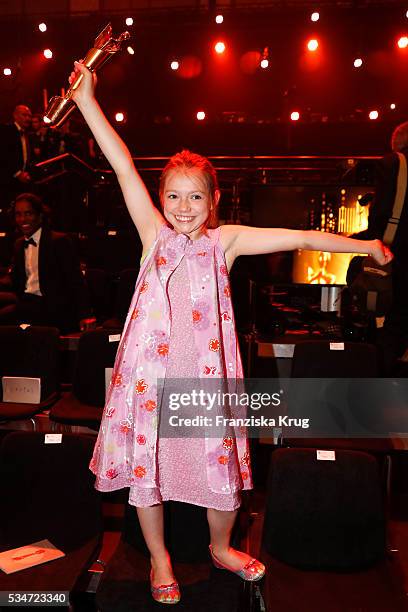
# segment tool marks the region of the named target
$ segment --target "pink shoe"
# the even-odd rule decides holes
[[[258,581],[264,576],[265,572],[265,566],[260,562],[254,558],[250,559],[250,561],[240,570],[235,570],[232,568],[221,563],[215,556],[212,549],[212,545],[208,545],[214,566],[219,569],[223,569],[228,570],[236,574],[242,578],[247,581]]]
[[[150,574],[151,592],[154,600],[160,603],[167,604],[177,604],[180,600],[180,590],[177,581],[167,585],[154,586],[152,580],[153,569]]]

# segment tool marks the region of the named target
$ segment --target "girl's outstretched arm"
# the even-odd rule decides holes
[[[227,257],[227,261],[231,265],[235,258],[241,255],[253,255],[298,249],[334,252],[361,253],[366,253],[372,256],[378,263],[382,265],[392,260],[393,256],[390,250],[380,240],[359,240],[345,237],[340,235],[312,230],[293,230],[277,228],[256,228],[245,226],[221,225],[221,242]]]
[[[96,81],[96,75],[91,73],[81,62],[75,62],[75,72],[71,73],[69,80],[71,84],[76,72],[80,72],[84,76],[80,85],[73,95],[73,99],[77,105],[100,147],[116,174],[128,209],[132,219],[138,231],[145,251],[149,248],[154,241],[161,226],[164,222],[162,215],[155,207],[145,186],[133,163],[129,150],[123,141],[107,120],[94,96]]]

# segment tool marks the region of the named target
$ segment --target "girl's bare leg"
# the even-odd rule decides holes
[[[156,586],[165,585],[174,582],[174,577],[169,554],[165,546],[164,539],[163,516],[163,507],[161,503],[150,507],[138,507],[136,508],[140,524],[146,544],[150,552],[153,575],[153,584]]]
[[[208,508],[207,515],[210,531],[212,549],[215,556],[224,564],[229,566],[234,570],[240,570],[250,561],[251,557],[245,553],[237,550],[230,547],[230,539],[233,526],[237,515],[237,511],[224,511]]]

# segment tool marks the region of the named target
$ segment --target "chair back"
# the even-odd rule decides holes
[[[30,326],[23,330],[20,326],[0,326],[0,378],[6,376],[41,378],[41,402],[46,399],[58,389],[59,337],[59,329],[52,327]]]
[[[96,329],[83,333],[79,339],[76,363],[74,372],[73,391],[76,396],[82,403],[90,405],[103,407],[105,403],[105,369],[113,367],[119,343],[118,340],[112,341],[114,334],[108,330],[102,329]]]
[[[295,345],[291,374],[291,378],[370,378],[378,376],[379,370],[378,352],[375,346],[370,344],[353,342],[333,343],[327,340],[314,340],[299,343]],[[339,344],[343,344],[343,348],[339,350]]]
[[[114,312],[117,318],[122,322],[124,322],[129,309],[135,288],[136,281],[140,270],[136,268],[129,268],[121,271],[119,277]]]
[[[262,541],[264,549],[277,559],[285,563],[306,569],[350,571],[367,567],[383,559],[386,551],[385,540],[385,517],[382,480],[378,462],[371,454],[349,450],[335,450],[335,460],[329,461],[318,460],[316,450],[309,448],[300,449],[286,448],[274,450],[271,457],[271,465],[267,488],[267,500]]]
[[[22,546],[46,539],[65,552],[75,550],[102,532],[101,496],[94,488],[94,477],[88,467],[94,444],[94,437],[74,434],[63,434],[61,443],[45,443],[45,432],[11,432],[4,437],[0,446],[0,485],[1,491],[0,518],[0,545],[2,550]]]

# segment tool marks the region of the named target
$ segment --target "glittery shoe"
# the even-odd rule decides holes
[[[167,585],[154,586],[152,580],[152,570],[150,576],[151,590],[152,596],[154,600],[160,603],[167,604],[177,604],[180,600],[180,590],[177,581]]]
[[[265,572],[265,566],[260,562],[254,558],[250,559],[250,561],[240,570],[236,570],[232,568],[221,563],[215,556],[212,549],[212,547],[210,544],[209,548],[211,556],[214,566],[219,569],[223,569],[228,570],[236,574],[242,578],[247,581],[258,581],[264,576]]]

